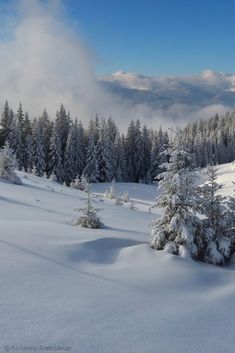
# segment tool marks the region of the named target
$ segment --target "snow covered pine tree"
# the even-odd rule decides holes
[[[96,157],[96,148],[94,143],[94,139],[92,135],[91,134],[89,141],[88,148],[87,146],[86,160],[86,164],[84,169],[83,174],[86,178],[89,183],[96,182],[97,182],[99,175],[97,158]]]
[[[15,170],[17,166],[16,160],[9,146],[8,142],[7,141],[5,145],[2,150],[1,148],[0,155],[0,178],[14,184],[22,185],[22,182],[20,178],[16,175]]]
[[[96,213],[102,210],[99,208],[94,208],[91,204],[90,191],[90,187],[88,188],[87,203],[87,207],[83,208],[79,208],[78,211],[82,213],[82,214],[79,218],[74,220],[73,225],[80,227],[82,227],[94,229],[101,228],[102,224],[100,219]]]
[[[235,252],[235,196],[230,196],[227,203],[228,209],[228,219],[229,233],[229,237],[231,240],[232,244],[231,249],[232,247],[232,252]],[[235,182],[232,183],[235,185]],[[234,189],[234,193],[235,195],[235,191]]]
[[[198,211],[206,217],[203,221],[203,237],[202,239],[203,243],[201,255],[201,260],[205,262],[217,265],[222,265],[229,261],[232,253],[231,248],[232,242],[229,233],[229,215],[228,210],[225,204],[225,198],[217,193],[222,187],[222,184],[216,183],[218,169],[214,165],[207,167],[207,173],[208,181],[203,185],[198,188],[200,197],[199,200]]]
[[[182,145],[181,135],[182,136],[181,130],[177,129],[176,136],[174,143],[164,152],[170,156],[169,162],[165,163],[161,166],[165,171],[159,175],[162,179],[159,183],[163,190],[155,206],[163,209],[164,213],[161,218],[153,222],[152,236],[149,244],[151,248],[159,250],[165,250],[174,254],[189,253],[191,257],[196,258],[198,254],[196,242],[197,233],[200,232],[201,222],[199,218],[195,215],[193,211],[195,204],[195,174],[191,167],[192,161],[192,157]]]

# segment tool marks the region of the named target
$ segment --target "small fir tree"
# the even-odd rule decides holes
[[[102,227],[102,223],[97,213],[102,210],[99,208],[94,208],[91,203],[90,190],[90,188],[89,188],[87,196],[87,206],[84,208],[79,208],[78,211],[81,212],[81,216],[77,219],[74,220],[73,225],[80,227],[95,229],[100,228]]]
[[[225,198],[221,196],[218,192],[222,188],[222,184],[217,184],[218,168],[213,165],[208,167],[206,172],[208,180],[206,183],[198,188],[199,198],[199,202],[197,207],[198,211],[206,217],[203,222],[204,236],[204,240],[202,256],[202,261],[218,265],[222,265],[229,261],[231,254],[231,240],[228,236],[228,230],[229,226],[228,221],[228,211],[225,204]]]
[[[111,185],[107,191],[106,189],[105,196],[106,198],[111,199],[115,199],[117,198],[117,194],[115,186],[115,180],[113,180]]]
[[[21,179],[16,175],[15,170],[17,166],[17,163],[13,153],[9,146],[8,142],[7,141],[5,145],[0,151],[0,178],[9,182],[15,184],[21,185],[22,183]]]

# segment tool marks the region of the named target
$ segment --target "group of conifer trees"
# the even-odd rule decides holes
[[[156,130],[150,129],[145,126],[141,127],[140,121],[131,121],[126,133],[122,135],[112,118],[106,119],[101,119],[97,116],[90,121],[86,129],[82,122],[72,118],[62,105],[54,117],[49,117],[46,110],[37,118],[30,117],[20,104],[15,113],[6,101],[0,119],[0,147],[4,146],[7,141],[17,160],[19,169],[28,172],[33,172],[38,176],[47,175],[48,177],[54,174],[56,179],[60,184],[64,182],[68,185],[77,177],[85,176],[89,182],[103,182],[112,180],[151,183],[162,171],[161,165],[170,157],[163,153],[168,148],[171,138],[168,133],[160,127]],[[207,121],[189,124],[183,129],[182,144],[195,155],[195,165],[203,167],[212,162],[217,163],[229,162],[235,159],[235,115],[231,113],[221,117],[217,115]]]
[[[212,163],[206,168],[204,178],[202,173],[198,173],[198,168],[195,168],[195,154],[190,152],[184,145],[184,132],[177,129],[175,137],[165,152],[170,156],[169,161],[162,166],[164,170],[160,177],[161,194],[154,206],[163,210],[162,216],[157,218],[153,223],[152,235],[150,241],[150,246],[157,250],[165,250],[176,255],[189,256],[196,260],[217,265],[224,265],[228,263],[232,257],[235,251],[235,196],[223,197],[219,191],[224,186],[218,182],[218,168]]]

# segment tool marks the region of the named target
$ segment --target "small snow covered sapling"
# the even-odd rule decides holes
[[[120,206],[124,205],[123,204],[122,200],[118,195],[115,200],[115,205]]]
[[[131,199],[130,204],[128,208],[132,210],[136,210],[137,208],[136,209],[135,204],[133,200],[132,201]]]
[[[32,171],[31,173],[36,176],[37,172],[36,174],[36,168],[37,167],[33,166]]]
[[[70,187],[74,189],[81,190],[81,181],[79,177],[77,176],[72,182],[71,180]]]
[[[89,189],[88,183],[86,177],[83,176],[80,178],[77,176],[75,180],[70,183],[70,187],[74,189],[76,189],[82,191],[88,192],[88,187]]]
[[[54,182],[57,182],[57,178],[55,174],[53,173],[52,173],[49,179],[50,180]]]
[[[74,220],[73,225],[86,228],[97,229],[102,227],[102,223],[100,219],[97,214],[98,212],[102,210],[103,209],[98,208],[94,208],[91,203],[90,192],[90,188],[88,189],[87,198],[87,207],[83,208],[79,208],[78,211],[82,213],[80,217],[79,218]]]
[[[126,203],[130,202],[129,194],[128,191],[125,191],[122,197],[122,201]]]
[[[90,192],[90,184],[88,182],[86,177],[82,175],[81,180],[82,191],[87,192],[87,193]]]
[[[114,181],[113,179],[112,184],[109,189],[110,190],[106,190],[105,195],[106,198],[111,199],[116,199],[117,197],[117,193],[115,187],[115,179]]]
[[[13,184],[23,185],[22,184],[22,182],[15,172],[15,170],[17,166],[16,160],[12,151],[9,146],[8,142],[7,141],[5,145],[2,150],[1,148],[0,155],[0,178],[1,178]]]

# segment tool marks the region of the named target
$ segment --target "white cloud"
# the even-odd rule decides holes
[[[59,0],[19,0],[14,3],[16,7],[11,7],[12,14],[0,19],[2,27],[5,31],[0,38],[0,81],[1,103],[8,99],[11,106],[16,108],[21,100],[24,108],[30,112],[31,116],[39,115],[45,107],[52,118],[62,102],[72,114],[85,121],[96,114],[107,117],[111,115],[117,122],[121,128],[127,126],[130,120],[139,118],[142,122],[154,126],[161,124],[167,126],[172,124],[168,121],[182,121],[210,116],[216,112],[224,112],[230,108],[219,102],[209,102],[203,105],[194,102],[189,95],[192,93],[187,85],[193,86],[194,89],[213,89],[214,85],[216,89],[224,89],[231,94],[235,88],[235,76],[216,73],[208,70],[197,76],[185,77],[147,77],[135,74],[119,72],[112,76],[105,79],[120,88],[124,86],[128,89],[123,96],[120,92],[103,87],[102,80],[97,80],[93,68],[94,60],[93,55],[79,38],[77,33],[66,19],[62,4]],[[141,90],[150,95],[140,97],[133,93],[133,89]],[[162,97],[172,99],[166,106],[162,105]],[[159,104],[154,102],[154,94],[159,96]],[[176,99],[185,97],[184,103]],[[7,19],[7,26],[2,22]]]
[[[0,82],[1,100],[8,99],[13,106],[17,106],[21,100],[25,108],[34,114],[38,114],[45,107],[53,114],[62,102],[75,114],[86,117],[98,112],[108,97],[104,93],[97,82],[92,67],[92,59],[88,51],[73,31],[61,20],[62,16],[60,12],[60,2],[50,1],[43,4],[39,1],[24,0],[17,3],[21,5],[17,9],[18,19],[8,35],[9,40],[0,42]]]

